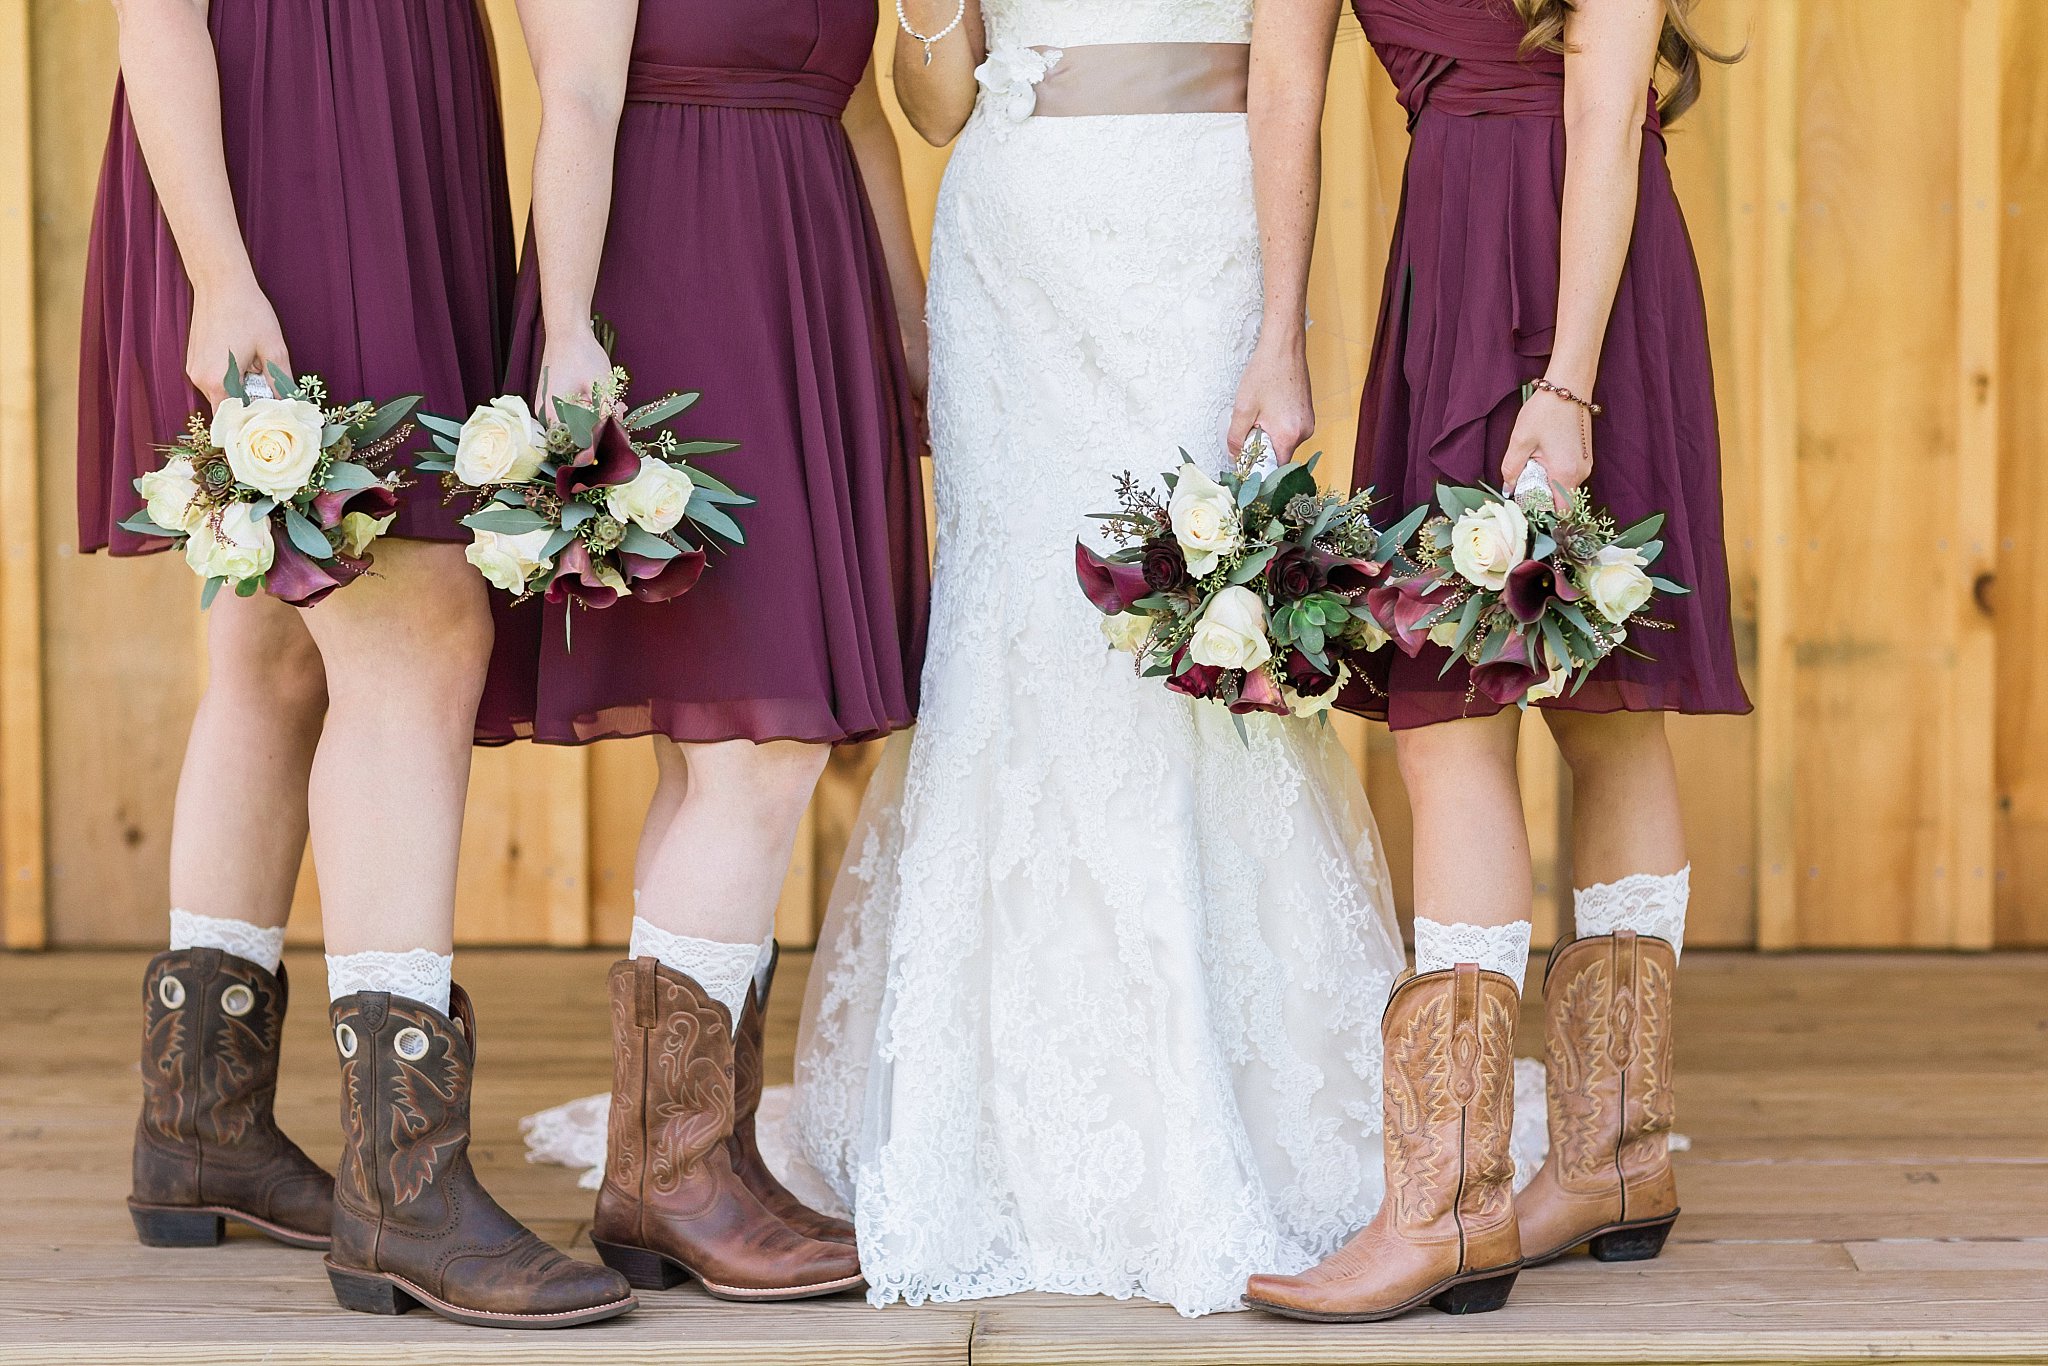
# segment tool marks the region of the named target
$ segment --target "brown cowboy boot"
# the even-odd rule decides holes
[[[478,1181],[467,1156],[470,1133],[469,1107],[476,1035],[473,1009],[461,986],[453,987],[450,1016],[414,1000],[379,992],[356,993],[332,1002],[331,1017],[343,1068],[343,1155],[335,1193],[334,1241],[326,1263],[336,1298],[346,1309],[396,1315],[420,1304],[458,1323],[511,1328],[565,1327],[610,1318],[634,1308],[636,1301],[621,1276],[558,1253],[501,1208]]]
[[[1405,979],[1395,990],[1383,1017],[1386,1196],[1374,1220],[1332,1256],[1298,1276],[1254,1275],[1244,1295],[1249,1305],[1289,1317],[1321,1321],[1369,1321],[1390,1318],[1425,1303],[1451,1314],[1489,1312],[1504,1305],[1521,1264],[1512,1190],[1511,1132],[1513,1039],[1519,1004],[1515,984],[1503,975],[1465,964]]]
[[[1674,1112],[1671,1084],[1672,990],[1677,958],[1670,942],[1622,931],[1562,943],[1552,951],[1544,978],[1550,1150],[1544,1165],[1516,1202],[1527,1263],[1547,1262],[1586,1242],[1600,1261],[1638,1261],[1657,1257],[1679,1211],[1667,1144]]]
[[[693,1276],[714,1296],[736,1300],[788,1300],[838,1293],[864,1284],[854,1247],[803,1237],[758,1202],[733,1168],[734,1066],[729,1012],[689,978],[645,957],[619,961],[610,971],[615,1066],[604,1178],[597,1201],[591,1240],[607,1264],[623,1272],[635,1287],[661,1289]]]
[[[273,1108],[288,987],[282,966],[275,975],[246,960],[212,947],[160,953],[150,963],[145,976],[145,1028],[142,1050],[144,1101],[135,1136],[130,1210],[141,1242],[153,1246],[213,1246],[223,1240],[225,1219],[234,1219],[292,1247],[328,1248],[334,1180],[278,1129]]]
[[[764,1088],[764,1043],[767,1003],[780,948],[773,949],[765,985],[750,989],[734,1045],[735,1073],[735,1112],[732,1166],[748,1189],[763,1206],[800,1234],[810,1238],[852,1245],[857,1241],[852,1224],[824,1215],[805,1205],[779,1181],[762,1158],[756,1136],[756,1119]]]

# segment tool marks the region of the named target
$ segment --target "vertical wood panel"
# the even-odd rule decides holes
[[[40,531],[33,109],[29,12],[26,0],[0,0],[0,940],[9,948],[41,948],[47,937],[46,906]]]

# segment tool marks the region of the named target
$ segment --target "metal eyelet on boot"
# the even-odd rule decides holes
[[[429,1049],[429,1041],[426,1034],[417,1027],[407,1027],[394,1035],[393,1046],[398,1056],[408,1061],[416,1061],[426,1056]]]
[[[157,991],[159,999],[165,1007],[175,1010],[181,1008],[186,998],[186,992],[181,980],[174,975],[167,974],[159,980]]]
[[[225,989],[221,998],[221,1007],[227,1015],[238,1018],[248,1015],[254,1007],[256,999],[253,990],[245,984],[235,982]]]
[[[346,1023],[336,1025],[335,1038],[340,1055],[345,1059],[353,1059],[357,1050],[357,1036],[352,1027]]]

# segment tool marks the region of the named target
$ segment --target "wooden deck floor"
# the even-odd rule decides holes
[[[1599,1266],[1582,1257],[1525,1275],[1506,1311],[1459,1321],[1427,1312],[1381,1326],[1319,1327],[1236,1313],[1188,1322],[1157,1306],[1044,1296],[875,1313],[857,1299],[768,1308],[722,1306],[690,1290],[645,1295],[640,1311],[613,1324],[555,1333],[509,1333],[456,1327],[417,1312],[396,1321],[340,1312],[332,1301],[317,1257],[241,1236],[216,1251],[157,1251],[136,1245],[122,1202],[134,1109],[137,954],[0,955],[0,1363],[365,1362],[1076,1363],[1653,1362],[2048,1361],[2048,955],[1971,958],[1905,956],[1764,958],[1696,952],[1681,977],[1680,1124],[1693,1146],[1678,1158],[1686,1213],[1664,1258],[1641,1267]],[[515,1126],[521,1113],[606,1084],[601,954],[465,952],[459,966],[479,1005],[483,1054],[474,1158],[495,1193],[546,1235],[586,1256],[589,1197],[565,1170],[526,1165]],[[323,1161],[335,1154],[334,1073],[316,957],[294,958],[302,995],[290,1027],[280,1107],[287,1128]],[[790,957],[770,1068],[784,1075],[804,960]]]

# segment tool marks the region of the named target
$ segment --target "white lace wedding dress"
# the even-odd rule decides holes
[[[1305,1269],[1369,1219],[1382,1195],[1379,1015],[1404,961],[1378,838],[1356,773],[1329,726],[1256,717],[1241,736],[1222,709],[1176,697],[1108,649],[1073,572],[1073,547],[1129,469],[1148,481],[1186,451],[1220,464],[1227,412],[1256,333],[1261,284],[1246,121],[1241,113],[1030,118],[1031,46],[1249,40],[1251,0],[982,0],[995,72],[953,154],[938,202],[929,299],[939,549],[920,725],[886,746],[841,870],[810,982],[789,1128],[764,1109],[764,1147],[795,1150],[791,1186],[854,1214],[872,1302],[956,1300],[1034,1290],[1150,1297],[1190,1314],[1233,1308],[1250,1273]],[[539,1117],[537,1138],[573,1161],[602,1154],[601,1110]],[[1519,1154],[1526,1174],[1541,1155],[1540,1082]]]

